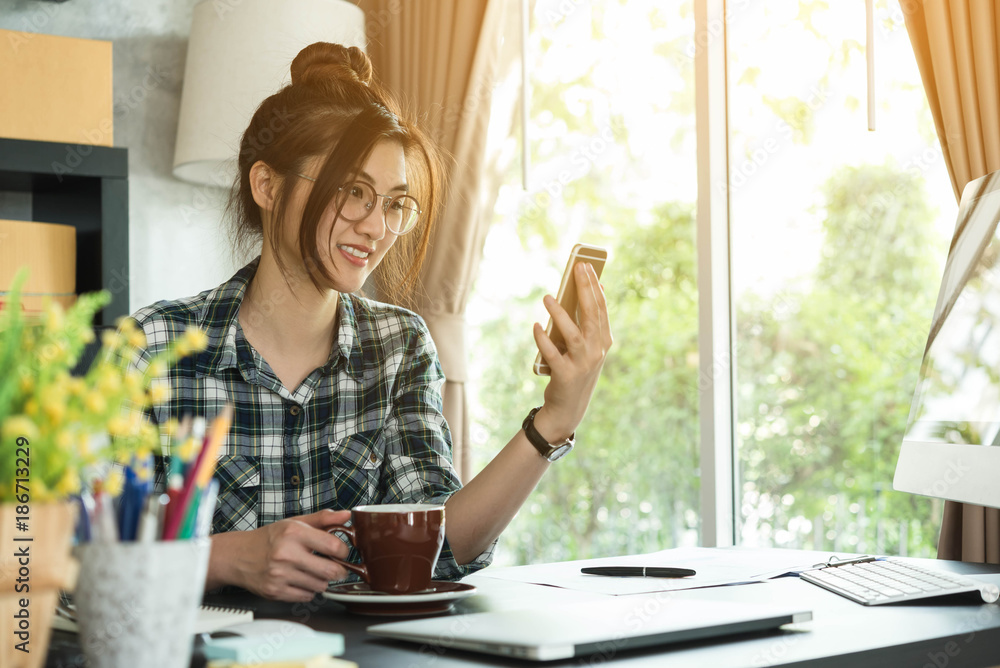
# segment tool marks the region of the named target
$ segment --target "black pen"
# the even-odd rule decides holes
[[[627,567],[623,566],[613,567],[587,567],[581,568],[581,573],[596,575],[626,577],[657,577],[676,578],[693,576],[697,573],[694,570],[682,568],[658,567]]]

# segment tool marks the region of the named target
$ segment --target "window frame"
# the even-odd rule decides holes
[[[736,504],[739,500],[735,445],[735,320],[732,296],[731,245],[729,203],[728,93],[727,66],[727,16],[725,0],[694,0],[695,31],[694,40],[698,193],[696,218],[697,230],[697,271],[699,302],[699,379],[701,544],[710,547],[736,546]]]

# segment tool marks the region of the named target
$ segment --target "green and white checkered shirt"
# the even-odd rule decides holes
[[[326,509],[349,509],[359,505],[385,503],[444,503],[461,485],[451,463],[451,434],[442,412],[441,389],[445,380],[433,342],[423,320],[411,311],[348,294],[339,295],[339,328],[327,364],[311,372],[293,392],[285,388],[265,361],[246,340],[237,316],[246,290],[260,260],[251,262],[223,285],[190,298],[158,302],[132,315],[147,337],[147,347],[137,366],[144,371],[149,359],[192,324],[202,328],[208,336],[207,350],[180,361],[169,373],[171,400],[152,409],[152,418],[159,424],[188,415],[214,418],[228,401],[235,407],[233,424],[220,451],[215,476],[221,483],[212,532],[250,530],[286,518]],[[459,567],[445,541],[434,578],[455,580],[489,565],[495,543],[471,563]],[[353,548],[350,560],[360,561]],[[162,485],[162,461],[157,476]]]

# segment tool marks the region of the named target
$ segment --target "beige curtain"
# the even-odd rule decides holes
[[[1000,82],[998,78],[998,34],[1000,30],[1000,7],[992,0],[905,0],[901,3],[907,28],[957,199],[968,182],[1000,168]],[[1000,564],[1000,510],[948,501],[945,506],[938,548],[939,558]]]
[[[359,0],[358,5],[365,11],[368,48],[377,76],[421,118],[423,127],[451,157],[448,189],[442,216],[438,219],[423,271],[415,310],[425,319],[436,344],[445,374],[444,411],[454,437],[454,464],[464,482],[471,478],[470,441],[465,385],[467,378],[464,312],[472,282],[476,274],[489,221],[486,211],[496,195],[483,185],[484,159],[493,88],[499,75],[503,29],[509,12],[518,6],[502,0]]]

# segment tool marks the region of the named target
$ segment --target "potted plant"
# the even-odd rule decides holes
[[[105,489],[114,495],[121,478],[112,464],[159,450],[160,430],[143,417],[145,409],[168,398],[169,388],[162,377],[177,358],[205,347],[205,334],[192,329],[152,361],[143,373],[132,364],[146,340],[131,319],[120,320],[118,330],[104,332],[99,353],[83,375],[71,375],[86,345],[96,339],[91,323],[96,313],[111,300],[107,291],[81,295],[69,310],[50,302],[41,314],[24,314],[19,295],[28,273],[22,269],[0,310],[0,617],[14,628],[0,649],[0,665],[27,668],[43,665],[59,588],[72,588],[76,568],[69,554],[76,520],[75,504],[69,500],[87,484],[87,473],[102,468],[111,473],[104,481]]]

